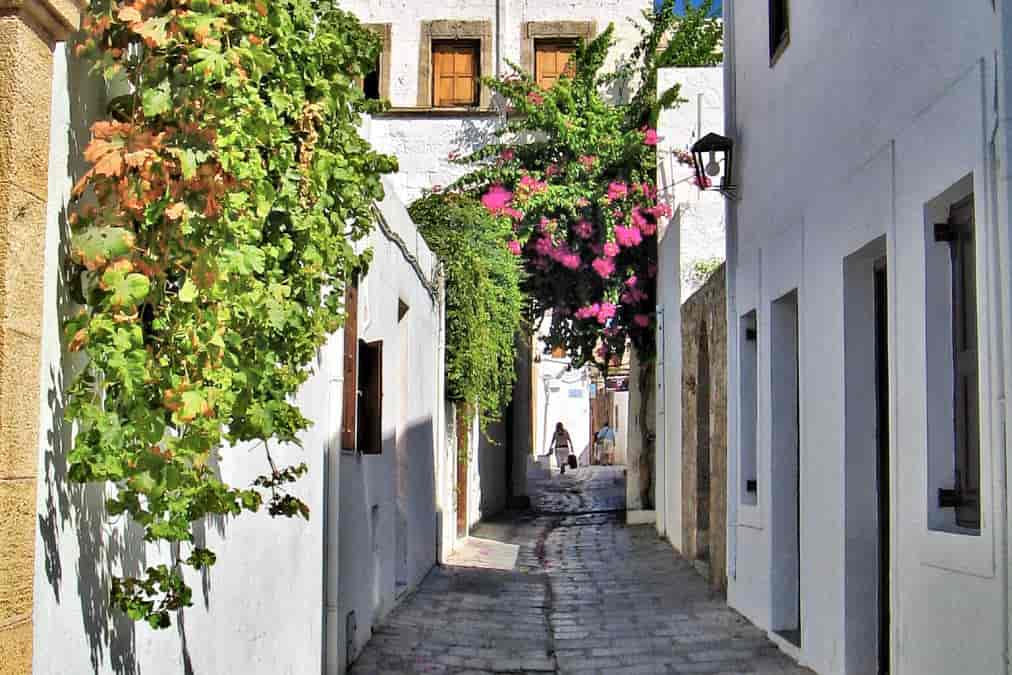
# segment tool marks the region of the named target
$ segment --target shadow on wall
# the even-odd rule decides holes
[[[398,453],[397,434],[389,433],[383,436],[382,455],[343,453],[340,474],[340,528],[339,626],[347,664],[351,664],[370,638],[373,629],[395,605],[398,593],[414,588],[436,563],[438,526],[435,500],[436,488],[433,419],[427,417],[410,422],[399,431],[402,448]],[[355,620],[347,621],[352,612]],[[399,540],[404,549],[398,549]]]
[[[495,141],[495,131],[497,125],[491,124],[489,120],[482,118],[475,119],[465,118],[461,122],[452,140],[452,145],[462,155],[472,152]]]
[[[50,266],[56,275],[56,313],[61,359],[50,363],[44,385],[49,418],[38,488],[44,500],[37,518],[45,573],[57,606],[74,600],[68,595],[76,593],[80,607],[83,632],[87,637],[91,669],[95,673],[109,669],[118,674],[137,675],[141,670],[136,658],[136,623],[124,614],[109,608],[112,576],[139,576],[147,566],[143,528],[124,517],[119,525],[109,521],[105,508],[106,486],[70,482],[67,457],[74,444],[72,424],[65,419],[67,390],[85,365],[81,356],[68,354],[62,328],[63,322],[79,310],[70,295],[71,284],[79,282],[68,268],[70,233],[66,206],[58,216],[59,240],[57,264]],[[104,102],[94,93],[103,91],[103,84],[88,76],[88,65],[69,57],[67,78],[70,117],[66,174],[75,183],[90,167],[81,159],[90,137],[90,122],[104,116]],[[64,556],[74,549],[69,537],[76,537],[76,571],[76,580],[67,585]],[[182,614],[176,617],[187,674],[191,671]],[[206,540],[206,524],[195,525],[195,543],[202,546]],[[210,579],[205,569],[201,583],[205,606],[209,603]],[[213,521],[220,534],[224,535],[224,518]],[[71,54],[73,43],[67,43],[67,54]],[[178,558],[178,548],[174,546],[173,557]]]

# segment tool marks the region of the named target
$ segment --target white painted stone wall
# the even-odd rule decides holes
[[[659,243],[658,302],[659,316],[656,424],[657,528],[677,548],[681,541],[681,438],[682,388],[681,303],[700,287],[706,277],[698,269],[723,259],[725,254],[724,198],[716,191],[702,191],[695,185],[693,168],[679,163],[674,151],[689,150],[694,142],[709,132],[723,134],[723,69],[719,67],[704,68],[668,68],[658,74],[658,91],[662,93],[678,83],[683,104],[661,112],[658,127],[658,183],[661,195],[675,211],[672,219],[661,228]]]
[[[529,21],[596,21],[599,33],[610,23],[615,24],[617,45],[612,61],[629,52],[639,36],[627,17],[637,17],[646,4],[643,0],[499,0],[449,0],[435,5],[411,0],[349,0],[341,6],[353,12],[365,23],[391,23],[392,45],[390,84],[390,102],[394,109],[418,106],[418,67],[422,20],[486,20],[492,22],[494,71],[504,75],[510,72],[509,63],[520,64],[523,25]],[[378,150],[396,155],[400,161],[400,172],[394,180],[400,198],[409,204],[434,186],[446,186],[464,173],[464,169],[448,160],[450,153],[466,154],[480,146],[499,121],[498,113],[492,112],[433,116],[423,110],[412,114],[382,115],[373,120],[372,143]]]
[[[67,249],[66,206],[72,184],[87,168],[79,161],[91,122],[103,108],[100,84],[89,79],[84,65],[67,59],[64,45],[55,51],[44,307],[36,560],[34,672],[40,675],[75,673],[272,673],[298,675],[322,672],[326,581],[340,576],[343,594],[332,610],[341,621],[340,651],[330,672],[343,672],[343,617],[352,608],[359,616],[359,646],[369,634],[369,620],[393,605],[393,566],[370,567],[373,555],[352,556],[353,551],[396,551],[394,446],[399,438],[411,445],[414,465],[404,505],[409,524],[407,580],[415,584],[435,561],[434,447],[444,447],[435,430],[442,424],[442,342],[440,313],[400,253],[380,233],[373,236],[376,272],[367,280],[361,315],[370,316],[364,335],[387,339],[385,421],[388,449],[378,458],[341,457],[337,447],[341,399],[342,334],[333,335],[312,365],[313,373],[297,398],[304,413],[316,423],[301,438],[303,447],[272,446],[274,460],[286,465],[305,461],[310,469],[293,490],[311,508],[312,519],[274,519],[262,514],[234,519],[209,519],[195,528],[197,542],[216,550],[218,562],[207,574],[189,574],[195,605],[174,617],[172,629],[158,632],[107,610],[112,574],[140,574],[146,566],[170,561],[170,547],[144,545],[139,527],[106,518],[103,487],[68,483],[66,455],[73,443],[73,429],[64,421],[65,391],[77,369],[60,345],[60,320],[71,311],[60,262]],[[245,447],[224,449],[219,467],[224,481],[245,486],[268,468],[261,452]],[[431,275],[433,259],[393,196],[381,206],[392,226]],[[405,371],[398,361],[397,297],[409,303],[411,371]],[[369,541],[368,506],[381,505],[381,527]],[[399,402],[401,372],[409,372],[407,406]],[[325,532],[341,538],[328,547]]]
[[[662,93],[678,83],[684,102],[675,107],[662,111],[658,124],[660,140],[658,147],[658,182],[672,206],[679,211],[680,248],[679,259],[671,261],[670,273],[677,271],[681,280],[680,300],[684,301],[701,286],[706,277],[698,271],[701,266],[716,266],[714,261],[723,261],[725,254],[724,198],[716,191],[700,191],[693,181],[694,173],[691,167],[678,163],[674,150],[689,150],[694,142],[709,133],[723,134],[723,69],[719,67],[699,68],[667,68],[658,73],[658,91]],[[670,274],[664,267],[667,261],[662,266],[662,279],[670,279]]]
[[[360,283],[359,338],[368,341],[383,340],[383,451],[381,455],[342,454],[340,473],[340,589],[341,627],[345,626],[348,612],[355,611],[356,635],[343,635],[342,641],[351,640],[356,655],[371,637],[372,627],[380,622],[403,594],[413,590],[437,560],[437,534],[442,527],[436,510],[438,463],[445,447],[443,427],[442,329],[438,287],[426,289],[435,277],[436,261],[385,178],[388,196],[380,206],[394,237],[375,231],[368,242],[375,254],[369,272]],[[408,306],[407,314],[398,322],[399,301]],[[406,262],[414,258],[417,270]],[[405,249],[394,243],[398,238]]]
[[[791,4],[791,43],[772,69],[769,62],[766,3],[724,0],[731,67],[728,71],[729,127],[736,143],[742,199],[729,211],[729,533],[729,603],[762,627],[773,627],[777,576],[770,565],[786,553],[776,534],[785,526],[771,497],[782,485],[773,474],[774,458],[784,456],[771,423],[771,394],[779,388],[780,374],[771,371],[771,302],[798,288],[800,324],[801,580],[802,648],[783,646],[821,674],[877,672],[875,590],[875,555],[874,504],[854,497],[875,480],[866,458],[871,451],[866,408],[856,404],[872,395],[867,383],[868,353],[849,337],[867,328],[868,306],[849,301],[867,290],[869,243],[888,256],[889,309],[891,552],[891,673],[1007,673],[1008,568],[1006,454],[1001,344],[1007,343],[1008,213],[992,207],[1007,201],[1005,169],[996,167],[992,133],[1007,144],[1009,111],[995,109],[995,56],[1003,39],[1002,24],[989,2],[953,3],[940,0],[898,0],[888,3],[843,3],[821,0]],[[928,458],[947,433],[935,429],[947,416],[948,393],[931,385],[949,361],[930,351],[946,339],[938,308],[945,309],[946,268],[940,268],[931,226],[945,217],[945,205],[968,187],[971,176],[977,223],[978,295],[983,521],[979,537],[930,530],[927,519],[935,512]],[[739,395],[739,317],[753,309],[758,313],[758,504],[744,505],[738,476],[742,452]]]

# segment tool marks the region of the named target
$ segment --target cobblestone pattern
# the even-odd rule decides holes
[[[626,527],[622,512],[608,512],[620,468],[590,467],[544,483],[534,501],[539,511],[514,514],[482,525],[449,566],[435,568],[414,595],[389,615],[350,672],[356,675],[383,673],[507,673],[512,675],[540,673],[593,674],[700,673],[714,675],[812,675],[779,652],[763,633],[725,605],[722,597],[711,592],[689,563],[678,557],[650,526]],[[581,509],[570,515],[560,508],[573,505]]]
[[[564,475],[554,472],[548,477],[539,476],[528,480],[528,488],[531,495],[532,507],[536,512],[556,514],[579,514],[620,511],[626,509],[625,468],[620,466],[601,466],[591,465],[568,471]]]

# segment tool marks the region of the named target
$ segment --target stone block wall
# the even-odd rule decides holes
[[[727,439],[726,290],[725,269],[722,264],[681,307],[682,341],[682,516],[683,520],[681,550],[686,559],[701,561],[713,590],[726,589],[726,511]]]
[[[27,673],[32,669],[33,603],[37,463],[36,456],[39,421],[43,266],[40,255],[44,248],[49,171],[49,115],[52,89],[53,47],[77,25],[79,6],[71,0],[0,0],[0,675]]]

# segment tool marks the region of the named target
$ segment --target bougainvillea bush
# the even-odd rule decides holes
[[[382,198],[380,175],[395,170],[395,160],[375,153],[357,132],[361,113],[368,105],[356,81],[371,68],[379,45],[353,16],[319,0],[91,0],[77,54],[93,61],[98,72],[128,84],[129,93],[110,102],[110,115],[95,124],[84,156],[93,166],[76,187],[70,265],[79,284],[72,290],[83,309],[65,324],[68,350],[87,354],[89,364],[70,389],[68,413],[79,429],[69,459],[71,480],[110,483],[115,487],[107,505],[112,518],[125,514],[143,527],[146,541],[181,544],[170,564],[151,567],[143,577],[113,580],[112,604],[158,628],[169,625],[171,611],[191,604],[181,567],[201,568],[214,563],[213,552],[193,545],[191,523],[210,514],[236,515],[265,507],[272,516],[309,516],[308,507],[287,489],[307,468],[276,466],[269,451],[272,443],[295,443],[309,422],[292,402],[321,343],[342,324],[344,281],[367,261],[352,246],[371,230],[373,201]],[[214,468],[221,447],[238,444],[258,449],[233,451],[231,461],[258,463],[265,473],[251,485],[231,486],[221,482]]]
[[[509,112],[509,121],[498,133],[497,141],[461,160],[477,166],[454,187],[478,195],[488,211],[511,223],[515,235],[508,245],[524,262],[532,318],[551,316],[547,350],[565,347],[575,366],[591,363],[603,369],[618,361],[629,343],[644,362],[654,355],[658,226],[672,211],[659,199],[655,183],[657,132],[653,125],[661,108],[678,102],[678,88],[656,94],[656,69],[715,52],[719,36],[712,23],[694,15],[709,8],[691,9],[693,21],[675,18],[672,0],[667,0],[659,9],[643,12],[648,20],[640,46],[613,72],[602,70],[613,41],[613,26],[575,51],[571,76],[562,77],[550,90],[542,89],[528,73],[517,70],[508,78],[485,81]],[[640,87],[624,102],[605,95],[617,82]]]

